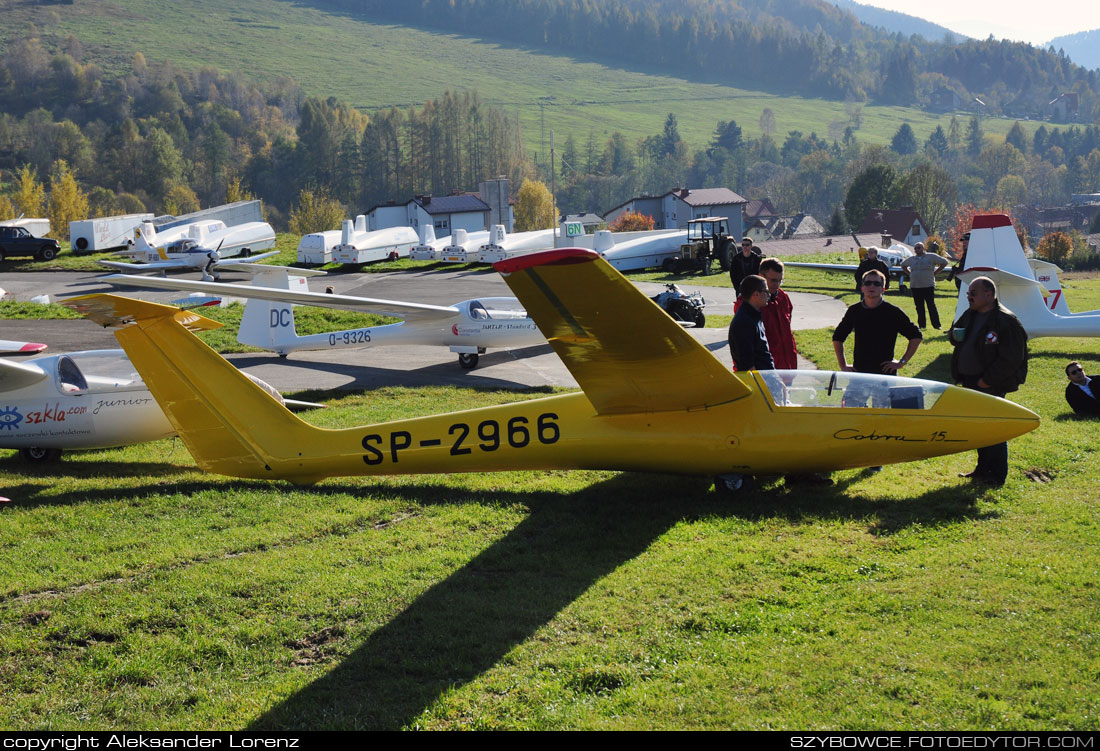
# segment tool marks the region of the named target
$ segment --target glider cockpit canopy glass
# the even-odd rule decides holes
[[[527,317],[526,311],[517,307],[506,307],[503,303],[507,301],[514,304],[518,301],[513,298],[500,299],[474,300],[469,303],[469,315],[472,320],[491,320],[514,319],[523,319]]]
[[[946,384],[924,380],[883,375],[843,372],[791,370],[758,371],[776,407],[817,407],[842,408],[865,407],[880,409],[927,410],[932,407],[947,388]]]
[[[143,382],[130,361],[121,350],[108,350],[59,356],[57,363],[57,381],[59,389],[66,393],[129,390],[145,389]]]

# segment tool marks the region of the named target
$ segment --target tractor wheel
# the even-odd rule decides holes
[[[733,245],[731,239],[727,238],[721,244],[718,251],[719,266],[722,271],[729,271],[732,261],[732,251]]]

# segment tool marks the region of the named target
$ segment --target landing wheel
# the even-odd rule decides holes
[[[667,274],[671,274],[675,272],[677,263],[675,259],[671,258],[667,258],[662,261],[661,268],[663,272]]]
[[[396,251],[391,251],[388,256],[388,260],[391,261],[395,261],[399,259],[399,253]]]
[[[251,256],[252,252],[250,248],[245,247],[241,250],[240,255],[242,257],[247,258]]]
[[[480,356],[476,353],[460,353],[458,357],[460,366],[464,369],[470,370],[476,367]]]
[[[56,461],[60,458],[61,450],[57,449],[37,447],[28,447],[20,450],[21,455],[24,460],[31,463],[43,463]]]
[[[721,494],[730,495],[737,493],[748,492],[754,488],[755,484],[754,477],[750,475],[732,474],[727,474],[715,475],[714,482],[715,491]]]

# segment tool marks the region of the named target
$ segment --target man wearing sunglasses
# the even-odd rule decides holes
[[[1096,416],[1100,414],[1100,382],[1084,373],[1083,369],[1079,362],[1073,361],[1066,366],[1066,374],[1070,381],[1066,388],[1065,395],[1067,402],[1076,414]]]
[[[865,273],[861,287],[863,300],[849,307],[833,335],[833,343],[839,367],[842,371],[868,373],[896,374],[910,360],[922,341],[921,332],[901,309],[883,300],[885,275],[876,269]],[[849,365],[845,357],[844,342],[853,330],[855,335],[853,364]],[[898,334],[904,336],[908,341],[907,349],[900,359],[894,359],[894,351]]]
[[[749,276],[759,274],[762,257],[762,253],[755,249],[750,238],[746,237],[741,240],[741,250],[732,256],[730,263],[730,277],[735,291],[739,293],[744,279]]]
[[[953,351],[951,369],[953,379],[967,388],[1000,397],[1017,390],[1026,380],[1028,360],[1027,333],[1015,315],[998,302],[996,285],[992,279],[980,275],[969,282],[967,296],[969,307],[954,324],[952,334]],[[1005,484],[1008,467],[1008,453],[1007,442],[979,449],[976,469],[959,476],[978,482],[998,487]]]

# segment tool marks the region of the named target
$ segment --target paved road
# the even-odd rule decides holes
[[[490,351],[482,356],[475,371],[462,371],[455,355],[441,348],[418,346],[398,346],[381,349],[343,350],[292,353],[287,359],[257,353],[228,356],[236,365],[284,391],[311,389],[366,389],[386,385],[456,384],[508,388],[549,385],[577,386],[573,378],[547,344],[533,347]],[[336,293],[421,302],[451,302],[478,297],[510,296],[510,291],[500,275],[490,270],[412,271],[370,274],[334,274],[310,280],[314,291],[331,285]],[[52,352],[118,347],[112,332],[87,321],[59,320],[30,321],[0,320],[0,338],[45,342]],[[51,300],[99,291],[117,291],[90,275],[72,272],[30,272],[0,276],[0,286],[21,301],[39,294],[49,294]],[[820,328],[834,325],[843,316],[844,304],[826,296],[791,293],[795,308],[794,329]],[[707,299],[707,315],[732,314],[732,289],[680,284],[686,290],[700,289]],[[725,364],[730,364],[725,328],[707,328],[691,332]],[[162,303],[178,297],[180,293],[129,290],[125,293]],[[637,283],[642,292],[653,296],[664,289],[661,284]],[[225,274],[226,281],[245,281],[248,277]]]

